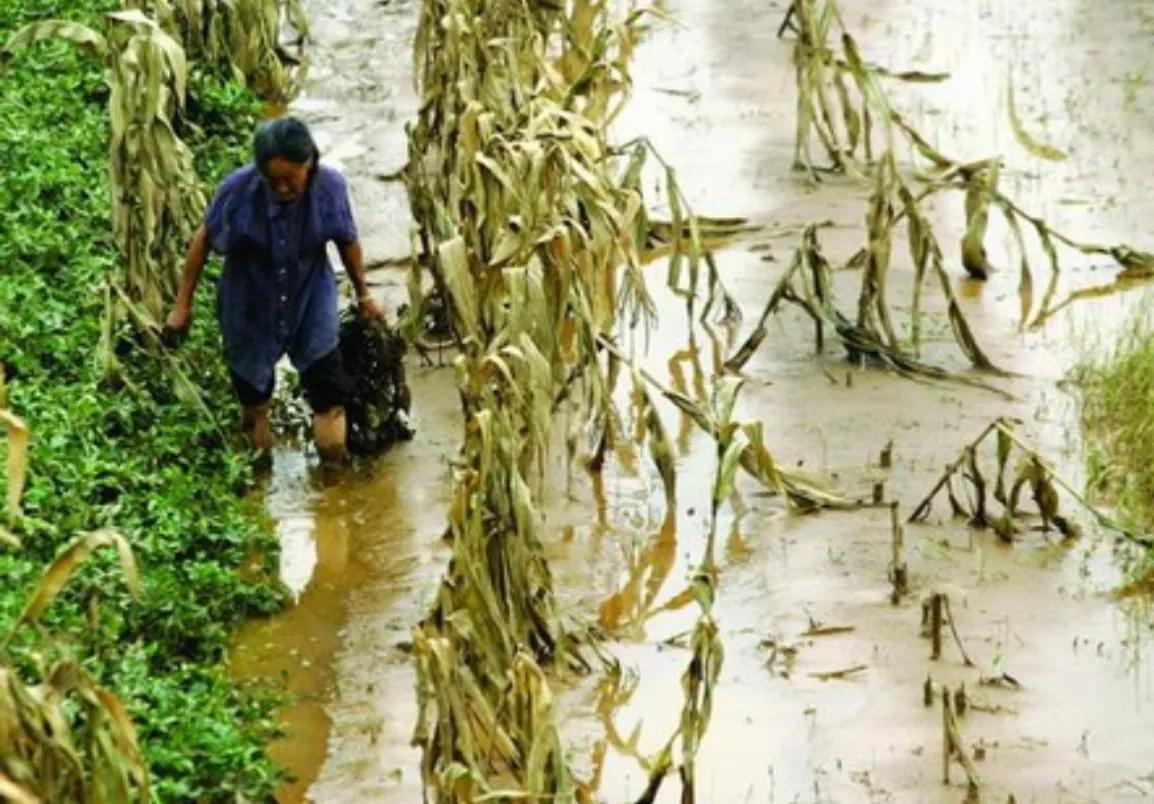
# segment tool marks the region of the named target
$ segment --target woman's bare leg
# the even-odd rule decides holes
[[[248,437],[253,448],[267,454],[272,449],[273,443],[269,414],[270,405],[266,403],[261,405],[251,406],[242,406],[242,426],[245,433]]]
[[[314,438],[318,452],[324,462],[339,462],[347,456],[347,423],[344,407],[337,406],[320,413],[315,413],[313,419]]]

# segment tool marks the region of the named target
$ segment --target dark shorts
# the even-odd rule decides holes
[[[314,362],[308,369],[301,374],[301,383],[307,400],[314,413],[323,413],[335,407],[343,406],[351,390],[351,382],[344,368],[339,349],[335,349]],[[275,374],[266,389],[259,389],[249,383],[234,372],[230,372],[234,390],[241,404],[247,407],[259,406],[268,403],[272,396],[275,384]]]

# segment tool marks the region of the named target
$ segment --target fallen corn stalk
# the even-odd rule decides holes
[[[1016,434],[1010,421],[1000,418],[990,424],[950,463],[929,493],[914,509],[908,521],[923,521],[931,514],[934,500],[945,494],[954,517],[965,518],[974,527],[991,528],[1004,540],[1011,541],[1029,515],[1023,508],[1022,492],[1029,491],[1034,503],[1034,517],[1039,519],[1042,531],[1056,529],[1067,539],[1080,534],[1076,524],[1060,512],[1059,489],[1063,490],[1089,513],[1100,526],[1143,544],[1154,544],[1154,539],[1124,527],[1093,506],[1070,484],[1061,478],[1047,461]],[[982,472],[978,449],[993,437],[997,472],[992,482]],[[1011,468],[1010,459],[1016,453],[1020,459],[1016,468]]]

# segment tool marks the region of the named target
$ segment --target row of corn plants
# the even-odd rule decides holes
[[[0,361],[12,380],[0,393],[0,421],[7,430],[7,518],[0,532],[0,573],[6,580],[0,614],[0,798],[21,802],[255,799],[269,795],[280,774],[262,754],[272,734],[271,701],[231,687],[223,663],[229,631],[243,617],[275,611],[280,600],[269,579],[276,552],[271,535],[236,495],[248,483],[246,462],[227,448],[214,410],[226,410],[228,391],[210,324],[202,328],[179,361],[156,348],[157,323],[172,293],[183,248],[204,207],[204,181],[244,160],[256,106],[250,90],[277,102],[292,93],[291,64],[276,47],[273,17],[300,15],[282,3],[125,3],[79,1],[42,8],[30,1],[1,10],[0,105],[12,167],[0,180],[12,205],[0,235],[5,271],[0,282]],[[34,436],[8,407],[8,398],[35,423]],[[242,578],[236,571],[246,560],[256,577]],[[70,14],[67,20],[41,19],[46,11]],[[71,53],[55,40],[69,40],[85,53]],[[105,163],[105,177],[80,168]],[[120,572],[101,553],[117,553]]]
[[[613,29],[601,4],[581,1],[563,4],[430,0],[423,5],[415,50],[423,107],[410,132],[409,192],[436,293],[447,299],[452,333],[459,349],[456,368],[465,421],[464,441],[457,462],[449,523],[455,552],[432,610],[414,632],[421,711],[416,736],[424,751],[425,783],[439,801],[466,801],[500,792],[572,800],[588,794],[570,772],[554,719],[549,672],[587,670],[591,634],[561,616],[539,539],[547,457],[554,445],[554,415],[565,406],[600,451],[621,427],[612,401],[613,381],[598,350],[598,338],[614,332],[619,313],[644,316],[652,310],[640,271],[639,244],[645,231],[645,211],[637,185],[639,171],[622,171],[606,144],[606,127],[627,86],[626,61],[638,17]],[[414,271],[411,289],[416,311],[422,307],[421,273]]]
[[[617,446],[629,443],[648,451],[672,511],[676,484],[674,451],[655,408],[660,395],[723,444],[729,480],[741,468],[803,509],[847,502],[776,467],[756,426],[719,423],[703,403],[662,385],[617,344],[621,333],[654,323],[656,311],[641,271],[642,256],[653,235],[640,180],[651,151],[643,140],[616,149],[608,143],[608,126],[627,99],[630,55],[651,11],[635,10],[618,20],[601,0],[526,3],[519,0],[425,0],[415,46],[421,113],[411,125],[407,182],[419,236],[410,284],[412,322],[421,321],[430,297],[442,298],[458,353],[455,364],[465,424],[449,515],[454,554],[431,611],[414,631],[421,711],[414,740],[423,748],[424,783],[438,801],[467,801],[506,796],[590,801],[595,783],[573,777],[555,724],[551,682],[594,668],[603,635],[560,611],[540,542],[548,463],[563,432],[568,458],[597,475]],[[704,315],[714,306],[722,315],[733,310],[695,217],[687,212],[671,171],[666,172],[673,219],[666,227],[672,250],[670,284],[690,302],[705,295]],[[692,791],[692,759],[704,731],[721,649],[705,602],[694,666],[685,721],[682,778]],[[618,404],[618,384],[632,376],[632,427]],[[705,561],[703,577],[713,578],[712,561]]]

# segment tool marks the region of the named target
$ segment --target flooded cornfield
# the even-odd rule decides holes
[[[1086,478],[1078,396],[1069,375],[1086,343],[1109,338],[1144,297],[1152,204],[1145,177],[1154,164],[1148,44],[1154,36],[1154,7],[1137,0],[844,0],[840,3],[671,0],[637,25],[627,74],[608,55],[583,78],[595,85],[607,74],[633,83],[619,115],[604,118],[608,150],[583,122],[559,140],[589,135],[574,160],[627,162],[631,142],[652,149],[635,181],[592,193],[605,210],[633,191],[647,205],[649,248],[634,267],[647,286],[650,326],[588,304],[604,325],[558,346],[553,368],[583,349],[609,362],[622,381],[597,397],[618,439],[584,462],[580,411],[547,403],[512,430],[545,450],[509,457],[508,495],[532,497],[532,508],[504,511],[482,486],[461,493],[471,454],[498,465],[501,449],[481,440],[463,354],[492,334],[473,319],[502,314],[455,307],[460,338],[409,354],[415,437],[332,478],[319,474],[296,446],[280,447],[261,494],[281,540],[280,574],[296,601],[284,614],[244,626],[231,653],[236,678],[270,680],[292,699],[280,716],[286,733],[269,751],[297,777],[278,796],[286,801],[925,802],[1124,802],[1154,797],[1154,620],[1144,599],[1120,596],[1131,535],[1081,499]],[[472,23],[448,13],[426,29],[419,0],[309,2],[312,56],[303,93],[290,108],[312,125],[325,160],[348,175],[375,290],[393,318],[409,300],[410,266],[431,226],[409,204],[418,161],[440,149],[435,118],[412,70],[453,69],[444,51],[413,52],[439,35],[462,47]],[[479,636],[465,587],[468,514],[489,504],[483,525],[504,519],[535,534],[526,567],[495,570],[497,597],[530,591],[501,583],[524,569],[546,611],[523,644],[510,635],[507,698],[489,709],[484,678],[460,701],[438,686],[505,660],[453,640]],[[534,350],[526,337],[492,347],[510,365],[485,377],[513,407],[534,396],[516,362]],[[981,205],[980,257],[961,253]],[[702,275],[695,305],[685,303],[691,266]],[[799,125],[799,93],[810,99],[811,130]],[[457,122],[491,136],[462,103]],[[444,267],[444,293],[458,294],[460,278]],[[955,478],[919,512],[950,466]],[[499,736],[485,724],[517,721]],[[608,248],[594,233],[581,248]],[[868,275],[882,292],[861,292]]]

